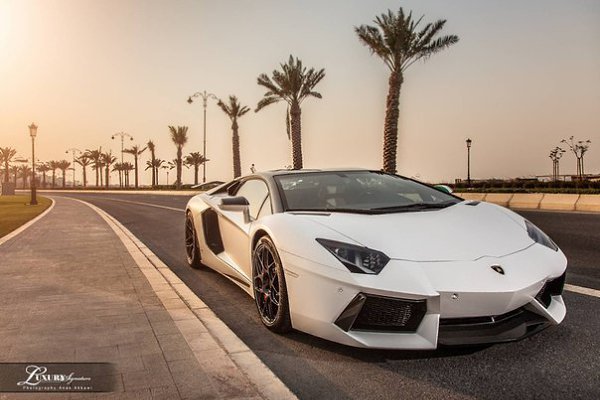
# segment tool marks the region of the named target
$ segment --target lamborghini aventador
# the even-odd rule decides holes
[[[188,262],[194,268],[209,267],[224,275],[248,293],[254,300],[259,318],[268,329],[281,333],[294,329],[350,346],[394,349],[433,349],[441,345],[470,345],[518,340],[561,322],[567,313],[562,295],[567,260],[556,244],[532,223],[506,208],[483,202],[463,200],[444,189],[430,186],[402,176],[376,171],[358,170],[284,170],[258,173],[240,178],[193,197],[186,206],[185,243]]]

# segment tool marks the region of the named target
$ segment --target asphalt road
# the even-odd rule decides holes
[[[193,270],[186,265],[183,241],[183,211],[188,197],[156,195],[70,194],[99,206],[115,217],[139,238],[173,270],[280,378],[301,399],[470,398],[498,399],[569,398],[600,398],[600,319],[597,312],[600,302],[599,298],[568,292],[564,295],[568,310],[566,319],[560,326],[547,329],[539,334],[519,342],[477,348],[447,349],[432,351],[386,351],[357,349],[335,344],[298,332],[282,336],[271,333],[260,324],[253,301],[236,286],[223,277],[209,270]],[[600,290],[600,215],[567,213],[521,212],[525,216],[549,234],[565,252],[570,261],[566,282]],[[168,208],[152,207],[131,202],[148,203]]]

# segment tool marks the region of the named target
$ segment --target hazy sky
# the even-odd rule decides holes
[[[109,137],[120,130],[133,135],[137,144],[155,141],[160,159],[173,159],[176,151],[169,138],[167,125],[189,125],[190,140],[183,152],[202,150],[202,102],[189,105],[185,101],[191,93],[205,89],[223,98],[233,93],[253,109],[265,91],[255,83],[258,74],[272,70],[293,53],[307,65],[326,69],[326,77],[317,88],[324,99],[308,99],[303,105],[304,164],[306,168],[353,166],[380,168],[383,124],[388,71],[357,39],[352,27],[371,22],[376,15],[401,6],[430,21],[447,18],[445,32],[459,35],[460,43],[422,63],[415,64],[406,72],[400,107],[399,173],[431,181],[449,180],[466,175],[465,138],[472,138],[472,174],[475,178],[524,176],[551,173],[549,151],[568,135],[593,140],[586,161],[586,171],[600,173],[600,1],[479,1],[475,0],[433,1],[256,1],[0,0],[0,146],[15,146],[21,156],[29,157],[30,147],[27,125],[33,121],[38,125],[37,154],[41,160],[71,158],[64,151],[70,147],[111,149],[119,157],[120,143]],[[247,173],[252,162],[260,169],[280,168],[291,163],[284,104],[274,104],[258,113],[250,112],[240,120],[242,170]],[[212,102],[208,110],[208,180],[232,177],[230,121]],[[575,158],[567,153],[561,163],[561,173],[575,171]],[[150,174],[145,172],[141,181],[148,183]],[[184,176],[188,182],[193,174],[188,170]]]

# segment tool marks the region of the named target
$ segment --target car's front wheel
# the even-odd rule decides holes
[[[285,278],[282,264],[275,246],[271,239],[267,236],[263,236],[257,243],[253,251],[252,259],[253,275],[253,286],[255,302],[262,322],[266,327],[275,332],[280,333],[284,333],[291,330],[291,321],[289,311],[289,305]]]
[[[185,229],[185,244],[187,260],[189,265],[193,268],[199,268],[202,266],[200,252],[198,244],[198,240],[195,227],[194,222],[192,215],[188,212],[186,216]]]

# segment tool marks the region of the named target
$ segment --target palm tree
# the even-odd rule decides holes
[[[459,38],[455,35],[439,36],[447,20],[440,20],[427,24],[420,30],[419,25],[423,17],[416,20],[412,19],[412,11],[407,16],[401,7],[396,15],[391,9],[386,13],[376,17],[374,21],[375,26],[365,25],[354,27],[360,41],[371,50],[371,52],[381,58],[390,71],[384,128],[383,167],[384,172],[396,173],[396,161],[398,134],[399,104],[401,87],[403,83],[405,70],[419,60],[424,60],[458,42]]]
[[[101,179],[102,170],[102,160],[101,162],[102,155],[102,151],[100,147],[99,149],[95,150],[86,150],[84,155],[91,160],[92,166],[95,171],[95,186],[98,187]]]
[[[155,164],[156,157],[155,150],[156,150],[155,145],[151,139],[147,143],[147,147],[149,150],[151,154],[151,165]],[[157,183],[157,175],[158,169],[154,167],[152,167],[152,184],[153,188]],[[148,169],[147,167],[146,170]]]
[[[56,169],[58,169],[58,162],[56,161],[49,161],[48,164],[49,167],[52,172],[52,186],[53,190],[55,188],[56,178]]]
[[[109,186],[110,170],[110,166],[114,163],[116,162],[116,157],[112,156],[112,152],[107,152],[109,153],[102,153],[101,156],[101,160],[100,158],[101,163],[104,168],[105,175],[105,179],[104,184],[107,189]]]
[[[198,183],[198,179],[199,167],[207,161],[208,160],[205,160],[204,156],[198,152],[193,152],[191,153],[185,157],[184,161],[184,165],[189,166],[194,166],[194,184],[197,185]]]
[[[16,150],[9,147],[3,147],[5,148],[0,148],[0,162],[5,165],[4,166],[4,182],[7,183],[10,181],[9,168],[10,170],[10,163],[12,159],[16,154]]]
[[[294,169],[301,169],[303,165],[301,134],[301,102],[308,97],[322,98],[321,94],[313,90],[315,86],[325,77],[325,70],[321,69],[317,71],[312,68],[308,70],[304,67],[299,59],[290,55],[287,64],[280,64],[281,70],[274,70],[270,79],[266,74],[260,74],[257,80],[258,85],[263,86],[268,89],[264,96],[257,105],[256,112],[269,105],[284,100],[288,105],[288,109],[286,121],[286,128],[290,139],[290,126],[291,128],[292,156]]]
[[[9,170],[13,177],[13,183],[15,188],[16,188],[17,180],[18,175],[20,170],[18,165],[13,165],[11,166],[10,166]]]
[[[22,180],[22,189],[26,189],[28,181],[32,174],[32,170],[29,166],[25,164],[26,165],[21,165],[19,168],[19,175]]]
[[[116,172],[118,173],[119,181],[119,187],[121,188],[124,186],[123,181],[123,164],[125,163],[117,162],[113,164],[112,172]]]
[[[64,189],[66,186],[66,170],[70,167],[71,163],[66,160],[62,160],[57,162],[57,168],[61,170],[62,172],[62,188]]]
[[[241,176],[240,147],[237,119],[251,110],[247,107],[241,105],[236,96],[229,96],[229,104],[225,104],[222,100],[218,100],[218,105],[222,110],[230,119],[232,123],[231,127],[232,129],[233,161],[234,178]]]
[[[176,185],[177,189],[180,189],[182,184],[182,150],[184,146],[188,140],[187,134],[188,130],[188,126],[179,126],[176,128],[173,126],[169,126],[172,141],[176,145],[177,151],[176,165],[177,171],[177,178]]]
[[[134,157],[135,180],[135,187],[137,190],[138,186],[138,157],[148,148],[146,147],[142,148],[141,149],[139,145],[135,145],[131,147],[132,148],[122,150],[125,153],[132,154]]]
[[[125,181],[126,187],[129,187],[130,183],[129,179],[130,173],[131,171],[135,171],[136,170],[134,165],[132,163],[128,162],[124,162],[122,166],[125,178]]]
[[[161,160],[160,158],[155,158],[153,161],[151,160],[146,161],[146,170],[148,170],[148,168],[152,168],[156,173],[156,186],[158,186],[158,169],[161,168],[165,160]]]
[[[42,188],[45,188],[46,186],[46,172],[50,171],[51,169],[47,163],[42,163],[37,166],[36,165],[36,170],[41,173],[42,173]],[[84,175],[85,177],[85,173],[84,171]]]
[[[87,185],[87,179],[86,168],[94,161],[85,153],[76,158],[74,161],[82,167],[83,181],[83,187],[85,188]]]

